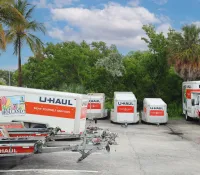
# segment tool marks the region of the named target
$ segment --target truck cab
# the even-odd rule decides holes
[[[200,116],[200,92],[192,92],[191,95],[191,112],[188,112],[188,117],[195,118],[199,118]]]

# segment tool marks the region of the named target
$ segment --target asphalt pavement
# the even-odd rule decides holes
[[[117,139],[118,145],[114,146],[111,146],[111,152],[101,151],[94,153],[80,163],[75,163],[80,156],[80,154],[75,152],[63,152],[34,155],[21,160],[1,160],[0,173],[4,175],[36,175],[34,174],[43,175],[62,175],[66,174],[71,175],[87,175],[91,174],[106,175],[179,175],[200,175],[200,125],[198,121],[187,122],[183,120],[170,120],[167,125],[159,125],[161,126],[154,125],[142,124],[130,125],[126,128],[122,127],[118,124],[113,124],[108,120],[101,120],[96,124],[98,127],[107,128],[112,132],[116,132],[120,135]],[[70,144],[66,141],[58,142],[60,144]],[[76,143],[80,141],[70,141],[70,143]]]

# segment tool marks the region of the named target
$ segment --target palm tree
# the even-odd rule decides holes
[[[24,18],[23,17],[18,11],[18,10],[13,7],[14,1],[15,0],[0,0],[0,48],[1,50],[5,50],[6,48],[6,41],[5,32],[3,28],[3,24],[8,26],[13,23],[18,22],[24,22]]]
[[[10,27],[10,29],[7,35],[7,37],[8,41],[12,41],[14,45],[14,55],[15,53],[18,57],[18,86],[22,87],[22,80],[21,61],[21,50],[24,43],[25,42],[26,42],[34,54],[37,50],[43,48],[43,44],[41,40],[38,37],[31,33],[32,32],[40,31],[44,33],[45,33],[45,28],[43,24],[41,23],[39,23],[34,20],[32,20],[32,14],[35,8],[35,6],[33,6],[26,1],[28,0],[17,0],[15,4],[14,2],[14,7],[18,10],[25,19],[25,24],[24,22],[20,23],[13,23]]]
[[[186,81],[191,80],[195,80],[200,77],[200,28],[193,24],[191,25],[186,25],[182,27],[182,32],[176,32],[175,30],[171,30],[168,34],[169,44],[168,42],[169,50],[169,63],[174,66],[175,70],[180,77],[184,80]]]

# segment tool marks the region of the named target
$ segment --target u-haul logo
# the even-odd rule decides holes
[[[150,107],[150,109],[155,110],[164,110],[164,108],[162,107]]]
[[[100,100],[89,100],[90,103],[100,103]]]
[[[135,105],[131,102],[118,102],[118,106],[132,106]]]
[[[71,101],[72,100],[65,99],[55,98],[41,97],[39,99],[40,102],[54,104],[58,104],[72,106],[73,105]]]
[[[0,154],[11,153],[17,153],[16,149],[0,149]]]

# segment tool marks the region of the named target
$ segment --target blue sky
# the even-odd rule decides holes
[[[111,1],[103,0],[29,0],[30,3],[36,5],[36,9],[34,13],[34,19],[45,24],[47,30],[46,35],[39,33],[35,34],[40,37],[44,43],[51,42],[55,43],[65,41],[73,41],[80,42],[84,40],[88,42],[97,41],[104,41],[109,44],[116,44],[121,53],[125,54],[129,51],[134,50],[146,50],[146,44],[140,39],[145,35],[142,29],[141,30],[142,25],[151,23],[155,25],[157,31],[166,34],[169,28],[173,28],[179,31],[182,25],[194,23],[200,26],[200,15],[199,11],[200,7],[200,0],[115,0]],[[17,68],[17,56],[13,55],[13,46],[9,45],[6,52],[1,53],[0,58],[1,60],[0,69],[13,70]],[[32,54],[25,43],[22,52],[22,63],[25,63]]]

